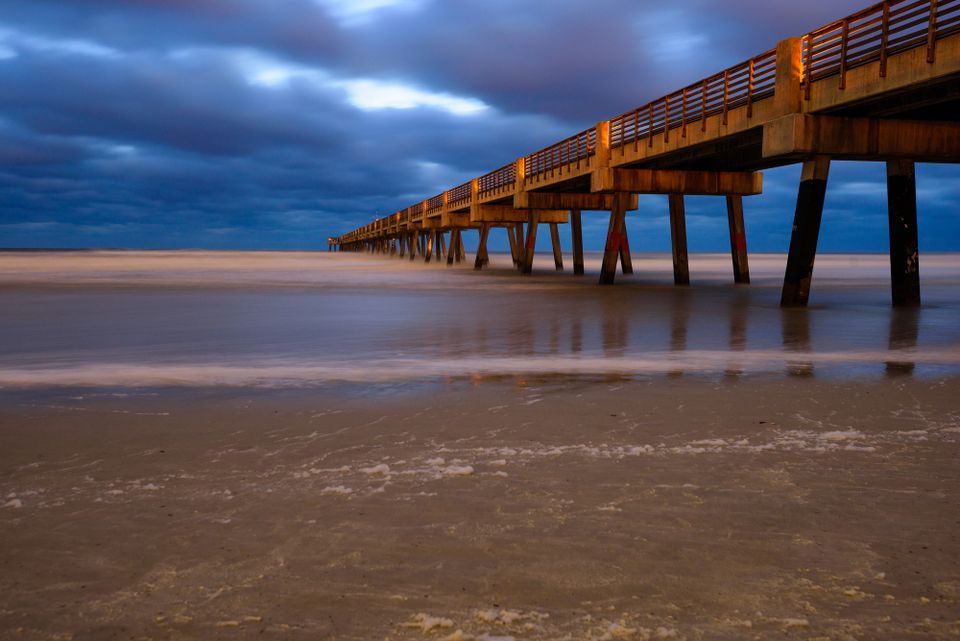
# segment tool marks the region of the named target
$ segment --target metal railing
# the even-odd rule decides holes
[[[581,168],[581,161],[586,166],[590,166],[590,157],[596,153],[596,128],[590,128],[544,149],[524,157],[524,171],[525,177],[533,177],[575,162],[577,168]]]
[[[452,189],[447,192],[448,198],[448,206],[467,204],[471,202],[472,198],[472,182],[467,182]]]
[[[810,98],[811,82],[838,74],[840,87],[845,88],[846,72],[850,69],[879,60],[881,77],[885,77],[887,60],[890,55],[910,49],[926,46],[928,63],[935,60],[936,40],[960,31],[960,0],[889,0],[865,9],[807,34],[803,38],[805,98]]]
[[[516,164],[513,162],[480,177],[478,189],[479,193],[483,193],[515,185],[516,181]]]
[[[428,212],[443,208],[444,202],[444,194],[442,193],[431,198],[427,200],[426,208]]]
[[[776,50],[774,49],[636,109],[611,119],[610,124],[610,148],[616,148],[645,139],[652,143],[653,136],[663,132],[668,140],[670,130],[679,128],[683,137],[691,124],[699,122],[702,129],[706,127],[706,117],[721,113],[725,124],[728,110],[747,105],[747,115],[751,117],[753,103],[774,94],[776,74]]]

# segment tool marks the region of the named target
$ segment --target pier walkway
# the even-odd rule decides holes
[[[614,283],[618,262],[623,273],[633,272],[626,232],[626,211],[636,210],[639,194],[668,194],[675,284],[689,284],[684,195],[714,195],[726,198],[734,281],[750,282],[742,197],[762,193],[762,170],[791,163],[803,163],[781,300],[783,306],[805,306],[808,299],[830,165],[832,159],[886,162],[892,296],[894,306],[920,305],[916,191],[914,173],[915,162],[960,162],[960,0],[892,0],[874,5],[800,37],[784,39],[771,50],[570,137],[341,236],[327,239],[332,250],[373,251],[451,263],[464,261],[463,230],[478,230],[480,239],[474,266],[481,270],[487,263],[487,240],[491,227],[506,228],[515,264],[522,273],[530,273],[539,225],[549,225],[557,270],[562,268],[558,225],[570,224],[575,274],[583,274],[581,211],[605,211],[611,213],[599,283]]]

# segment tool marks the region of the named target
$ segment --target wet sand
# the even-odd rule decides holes
[[[0,399],[0,638],[7,639],[543,639],[936,639],[960,635],[960,378],[819,379],[786,374],[716,378],[678,374],[638,379],[553,382],[516,378],[449,383],[278,389],[7,390]]]

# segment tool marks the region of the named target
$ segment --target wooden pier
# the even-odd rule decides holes
[[[462,235],[466,229],[480,233],[474,269],[487,266],[487,240],[492,227],[506,230],[514,263],[521,273],[530,274],[539,226],[549,225],[556,269],[563,270],[559,225],[569,223],[572,236],[574,274],[583,274],[582,211],[609,212],[609,223],[599,283],[613,284],[618,264],[623,274],[632,273],[626,213],[637,208],[639,194],[668,195],[675,285],[689,285],[684,195],[722,196],[726,200],[734,281],[750,283],[742,197],[762,193],[762,170],[795,162],[803,165],[781,298],[783,307],[807,305],[831,160],[884,161],[887,173],[892,298],[894,306],[920,305],[915,162],[960,163],[960,0],[895,0],[881,2],[800,37],[784,39],[773,49],[634,110],[604,121],[564,140],[339,237],[327,239],[330,249],[378,252],[451,264],[465,260]]]

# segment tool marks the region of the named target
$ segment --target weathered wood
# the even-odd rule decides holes
[[[513,263],[515,267],[519,267],[519,257],[516,239],[514,229],[512,225],[506,225],[505,229],[507,233]]]
[[[478,225],[483,222],[502,223],[525,223],[529,216],[529,209],[517,209],[512,206],[484,204],[476,204],[471,207],[470,216],[471,224]],[[568,223],[568,210],[543,209],[539,211],[541,223]]]
[[[475,260],[474,267],[475,270],[482,270],[484,266],[489,265],[489,259],[487,251],[487,243],[490,227],[490,223],[483,223],[480,229],[479,243]]]
[[[435,245],[435,255],[438,261],[442,259],[445,253],[445,237],[443,231],[435,231],[434,233],[436,238]]]
[[[915,171],[913,161],[896,160],[887,162],[888,219],[890,250],[891,289],[893,305],[899,307],[915,307],[921,304],[919,273],[919,258]]]
[[[523,191],[514,195],[513,206],[518,209],[567,210],[608,210],[612,208],[613,194],[568,192],[560,193]],[[631,194],[627,206],[627,210],[635,210],[638,206],[638,198],[636,194]],[[542,219],[542,222],[564,222],[562,221],[551,221]]]
[[[632,258],[629,246],[629,236],[627,228],[626,219],[624,219],[623,228],[619,252],[621,271],[623,275],[633,275]]]
[[[465,260],[466,256],[465,248],[462,236],[462,230],[458,229],[457,234],[457,251],[456,260],[458,263]]]
[[[726,196],[729,232],[734,279],[735,283],[742,284],[749,284],[750,280],[744,220],[742,196]]]
[[[572,236],[574,272],[575,275],[584,275],[584,270],[583,245],[582,231],[581,210],[575,209],[570,212],[571,232]]]
[[[811,155],[828,155],[835,159],[854,160],[876,160],[880,158],[902,158],[916,161],[943,162],[956,162],[960,153],[960,122],[913,121],[876,118],[850,118],[809,114],[792,114],[763,125],[762,153],[765,159],[807,157]]]
[[[558,227],[556,223],[550,223],[550,227],[551,239],[556,271],[563,271],[563,261]]]
[[[450,239],[446,254],[446,262],[448,266],[453,264],[456,256],[459,252],[459,244],[457,240],[457,236],[459,232],[459,229],[452,229],[450,233]]]
[[[804,162],[801,177],[781,298],[781,307],[804,307],[808,301],[829,170],[830,157],[817,157]]]
[[[591,175],[591,192],[622,192],[656,194],[681,193],[695,195],[754,195],[762,192],[762,174],[758,172],[733,172],[681,170],[607,168],[594,170]]]
[[[614,283],[622,236],[625,230],[625,224],[626,204],[624,195],[618,192],[615,196],[609,222],[606,242],[599,281],[601,285]]]
[[[668,195],[669,207],[674,277],[675,285],[689,285],[689,272],[685,217],[684,194],[672,194]]]
[[[525,248],[524,223],[518,223],[514,225],[514,229],[517,251],[517,269],[522,270],[525,260]]]
[[[540,217],[540,213],[536,210],[532,210],[529,215],[529,219],[526,239],[524,245],[523,266],[521,272],[528,275],[532,273],[532,269],[535,252],[535,248],[537,233]]]
[[[426,236],[426,243],[424,255],[424,259],[425,263],[431,262],[433,253],[434,243],[434,239],[436,235],[434,232],[428,232]]]

